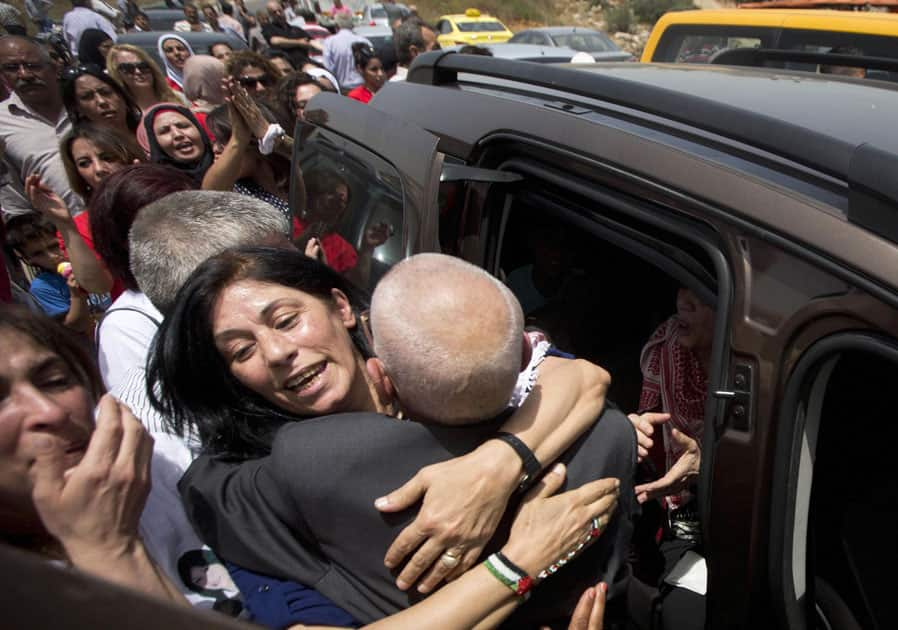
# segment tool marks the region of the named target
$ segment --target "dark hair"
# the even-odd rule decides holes
[[[39,238],[44,239],[50,236],[55,238],[56,230],[47,218],[35,212],[31,212],[10,217],[5,224],[6,238],[7,243],[19,257],[23,257],[24,251],[28,244]]]
[[[314,76],[304,72],[294,72],[283,77],[278,83],[276,89],[276,98],[279,109],[286,118],[287,125],[286,128],[288,133],[292,134],[294,130],[296,122],[296,118],[294,100],[297,88],[303,85],[313,85],[317,87],[322,91],[326,91]]]
[[[128,233],[135,218],[141,208],[171,193],[195,188],[192,179],[185,174],[170,167],[156,164],[140,164],[126,167],[105,178],[95,192],[88,209],[91,234],[95,248],[113,276],[121,279],[126,288],[139,291],[138,284],[130,269]]]
[[[83,123],[74,126],[70,132],[65,136],[60,144],[60,153],[70,187],[87,202],[90,198],[93,192],[78,172],[77,168],[72,155],[72,146],[75,140],[84,139],[96,145],[100,150],[112,154],[118,163],[125,165],[131,165],[135,160],[144,161],[146,155],[140,148],[133,137],[123,135],[112,128],[99,126],[89,123]]]
[[[433,31],[433,29],[417,16],[410,16],[404,20],[396,30],[394,37],[394,43],[399,64],[407,67],[412,60],[410,48],[414,46],[421,50],[427,46],[422,32],[423,27]]]
[[[212,51],[215,46],[226,45],[232,52],[234,49],[231,43],[225,40],[216,40],[208,45],[208,49],[210,56],[212,53]]]
[[[459,54],[466,54],[486,56],[494,56],[492,52],[488,48],[480,46],[468,44],[461,47],[458,51]]]
[[[191,569],[197,567],[207,567],[213,564],[223,564],[210,549],[190,549],[178,558],[177,565],[178,574],[185,587],[194,592],[213,597],[218,595],[217,591],[211,589],[207,589],[194,584],[191,578]]]
[[[357,68],[364,70],[370,62],[370,61],[377,58],[374,48],[365,42],[354,42],[351,47],[354,63]]]
[[[221,7],[222,13],[229,16],[232,16],[234,10],[232,5],[227,2],[221,1]]]
[[[86,65],[92,64],[102,68],[106,66],[106,60],[100,52],[99,47],[102,43],[113,40],[105,31],[94,28],[89,28],[84,30],[79,41],[78,50],[78,56],[79,62]]]
[[[226,64],[226,73],[236,80],[240,74],[246,67],[255,66],[260,68],[273,80],[277,80],[280,76],[280,72],[273,66],[269,60],[258,53],[246,50],[242,50],[236,52],[231,55]]]
[[[275,49],[268,49],[264,54],[265,58],[271,60],[276,58],[285,60],[289,64],[291,68],[296,69],[294,63],[290,58],[283,50]]]
[[[11,330],[26,336],[39,345],[58,355],[75,377],[79,384],[89,391],[95,403],[104,394],[104,386],[98,370],[87,348],[79,338],[67,329],[42,313],[36,313],[23,306],[15,305],[5,305],[0,310],[0,331]]]
[[[121,98],[126,109],[126,124],[131,131],[136,131],[140,118],[139,110],[131,98],[116,81],[111,78],[99,67],[93,64],[89,64],[67,69],[63,74],[62,93],[64,105],[73,124],[89,121],[80,114],[75,93],[75,86],[77,79],[83,76],[91,76],[103,82],[116,92]]]
[[[369,298],[337,272],[297,250],[259,247],[243,247],[224,252],[202,263],[179,290],[175,303],[159,329],[148,364],[148,396],[154,407],[167,418],[170,430],[181,436],[194,429],[207,452],[244,460],[269,454],[274,435],[280,427],[299,418],[282,410],[244,386],[232,375],[228,365],[217,349],[213,334],[212,313],[220,295],[225,288],[240,280],[255,280],[300,290],[324,300],[332,300],[332,289],[338,289],[346,295],[357,314],[368,308]],[[359,326],[349,332],[353,343],[364,359],[372,356],[363,332]]]

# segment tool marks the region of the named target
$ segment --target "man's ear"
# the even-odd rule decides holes
[[[525,370],[529,364],[532,357],[532,347],[530,338],[526,331],[523,331],[521,366],[521,371]]]
[[[341,320],[346,328],[350,329],[355,327],[357,323],[356,315],[348,298],[340,289],[332,288],[331,293],[336,309],[340,316]]]
[[[396,401],[396,390],[391,380],[385,371],[382,361],[377,358],[371,358],[366,361],[366,369],[371,380],[384,406],[388,406]]]
[[[421,52],[419,49],[416,45],[410,45],[409,49],[409,53],[412,60]]]

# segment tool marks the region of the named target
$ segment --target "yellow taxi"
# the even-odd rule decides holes
[[[707,63],[714,54],[722,50],[739,47],[769,48],[815,52],[838,49],[857,51],[851,54],[898,58],[898,14],[848,11],[745,8],[673,12],[664,15],[655,25],[641,57],[641,62]]]
[[[436,25],[439,44],[443,47],[449,47],[459,45],[493,44],[507,42],[514,34],[495,17],[488,15],[482,15],[478,9],[467,9],[464,14],[445,15],[440,18]]]

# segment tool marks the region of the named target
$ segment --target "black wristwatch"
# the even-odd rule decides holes
[[[513,434],[505,432],[498,432],[495,437],[512,447],[512,448],[520,458],[522,462],[523,472],[520,479],[517,491],[523,492],[529,489],[537,480],[542,469],[542,466],[531,449]]]

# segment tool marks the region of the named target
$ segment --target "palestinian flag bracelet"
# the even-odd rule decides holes
[[[506,557],[501,552],[497,552],[489,556],[484,562],[484,564],[490,573],[509,588],[517,595],[526,599],[529,597],[529,592],[534,584],[534,580],[528,574],[513,563]]]

